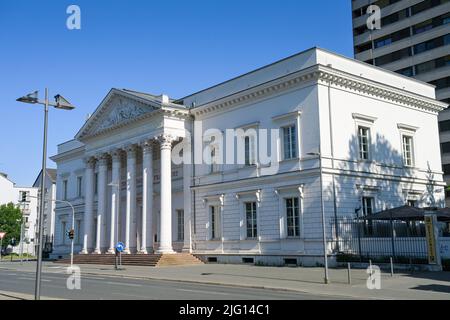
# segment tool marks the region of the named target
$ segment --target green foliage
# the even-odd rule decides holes
[[[18,243],[20,239],[20,233],[22,217],[22,214],[20,209],[16,207],[12,202],[8,204],[0,205],[0,232],[7,232],[3,240],[2,244],[4,248],[9,244],[12,238],[16,238],[16,243]]]

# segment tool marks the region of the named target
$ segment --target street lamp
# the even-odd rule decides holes
[[[324,270],[325,274],[324,277],[324,283],[327,284],[329,283],[328,267],[327,252],[326,232],[325,219],[324,207],[323,194],[323,178],[322,161],[322,157],[320,152],[314,152],[310,153],[307,153],[307,155],[316,156],[319,158],[319,166],[320,184],[320,188],[321,210],[322,227],[323,241],[323,248]]]
[[[43,227],[44,205],[44,184],[46,168],[47,146],[48,109],[48,107],[52,106],[58,109],[69,110],[75,109],[73,105],[60,95],[55,95],[55,103],[50,103],[48,99],[48,89],[45,87],[45,98],[43,102],[38,99],[38,91],[19,98],[15,101],[26,103],[35,104],[39,104],[44,106],[44,133],[43,140],[42,163],[42,173],[40,189],[40,209],[38,223],[38,257],[36,269],[35,290],[35,300],[39,300],[40,298],[41,275],[42,265],[42,255]]]

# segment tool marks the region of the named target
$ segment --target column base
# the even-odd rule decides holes
[[[112,248],[108,249],[109,250],[105,253],[110,254],[115,254],[115,249],[113,248]]]
[[[163,249],[163,248],[159,248],[155,253],[160,254],[173,254],[177,253],[171,248],[169,248]]]
[[[138,251],[137,254],[148,254],[147,250],[146,249],[142,249]]]
[[[96,250],[92,253],[95,254],[101,254],[101,250],[99,249],[94,249]]]
[[[127,248],[123,250],[125,251],[121,252],[124,254],[131,254],[131,253],[130,249]]]
[[[79,252],[79,254],[83,254],[84,255],[88,254],[88,251],[84,249],[83,250]]]

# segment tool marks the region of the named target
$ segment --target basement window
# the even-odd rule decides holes
[[[250,264],[254,264],[254,258],[244,257],[243,259],[242,257],[242,262],[245,263]]]
[[[295,258],[284,258],[284,264],[287,266],[297,266],[297,259]]]
[[[207,259],[208,263],[217,263],[217,257],[208,257]]]

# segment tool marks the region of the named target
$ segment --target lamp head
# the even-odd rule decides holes
[[[62,96],[58,94],[54,97],[56,102],[56,104],[55,108],[67,110],[73,110],[75,107]]]
[[[21,102],[27,103],[34,104],[38,103],[38,91],[34,91],[34,92],[16,99],[16,101]]]

